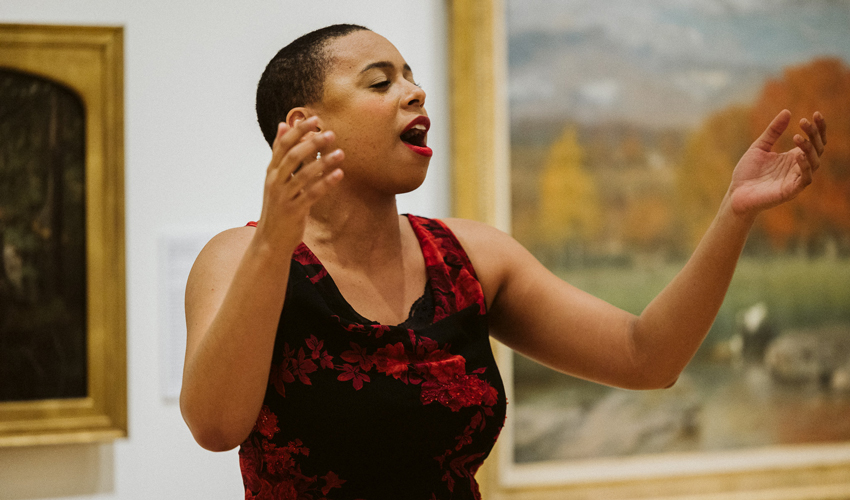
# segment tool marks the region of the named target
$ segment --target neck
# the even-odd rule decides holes
[[[343,267],[367,267],[371,264],[379,263],[392,256],[400,255],[401,245],[401,229],[395,197],[384,197],[376,199],[345,193],[341,190],[328,195],[314,205],[308,217],[305,230],[304,241],[323,262],[332,261]]]

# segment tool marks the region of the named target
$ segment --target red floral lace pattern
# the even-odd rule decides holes
[[[420,241],[435,299],[435,322],[474,304],[478,304],[482,315],[486,310],[483,292],[475,274],[472,264],[452,232],[439,220],[409,216],[413,229]]]
[[[482,461],[483,453],[463,454],[464,447],[472,443],[474,434],[484,430],[487,416],[494,416],[492,407],[498,403],[498,391],[479,376],[485,374],[486,368],[480,368],[466,374],[466,358],[450,353],[450,344],[439,347],[436,341],[409,331],[411,349],[401,342],[386,345],[371,352],[355,342],[350,342],[350,349],[338,355],[344,363],[334,364],[332,356],[322,349],[323,342],[311,335],[297,352],[285,342],[283,363],[272,366],[270,382],[281,397],[286,397],[285,384],[298,382],[311,386],[309,374],[321,369],[332,369],[340,372],[336,380],[351,383],[354,390],[361,390],[371,379],[369,373],[391,377],[405,384],[421,385],[420,401],[424,405],[435,403],[445,406],[455,412],[467,407],[481,408],[473,416],[461,435],[456,437],[457,445],[435,458],[444,471],[442,478],[452,492],[457,478],[466,478],[472,486],[474,498],[481,498],[474,475]],[[264,443],[264,451],[284,454],[285,460],[275,457],[264,459],[276,473],[286,470],[285,465],[296,465],[291,456],[300,453],[306,455],[309,451],[298,442],[282,450]],[[276,430],[277,417],[264,406],[255,425],[257,432],[270,439]],[[243,461],[243,474],[258,467],[257,459]],[[291,479],[306,487],[305,479],[296,468]]]
[[[370,382],[369,371],[395,378],[405,384],[421,384],[421,404],[439,403],[455,412],[465,407],[482,406],[486,415],[493,416],[491,408],[497,402],[498,392],[479,376],[485,372],[486,368],[479,368],[467,375],[465,358],[450,353],[450,345],[438,346],[437,342],[427,337],[417,335],[414,330],[409,330],[410,348],[401,342],[386,345],[373,351],[354,342],[350,342],[351,349],[342,352],[339,357],[344,363],[335,364],[333,356],[322,350],[323,342],[312,335],[304,341],[305,346],[299,346],[297,352],[287,343],[283,344],[283,363],[271,365],[270,382],[281,397],[286,397],[286,385],[297,381],[306,385],[313,385],[308,375],[320,369],[333,369],[341,372],[336,380],[351,381],[355,390],[362,390],[364,382]]]
[[[310,450],[298,439],[291,441],[285,446],[279,446],[269,442],[279,430],[277,416],[269,410],[268,406],[263,405],[250,438],[242,446],[239,452],[241,470],[246,490],[245,500],[328,500],[327,496],[333,489],[342,487],[346,480],[339,478],[332,470],[321,476],[307,476],[302,473],[298,460],[299,456],[309,456]]]

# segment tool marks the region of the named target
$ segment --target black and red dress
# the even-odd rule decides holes
[[[420,244],[425,261],[428,279],[425,295],[412,308],[410,318],[399,326],[381,325],[362,317],[346,302],[322,264],[303,243],[293,255],[286,297],[276,338],[268,387],[256,425],[238,452],[247,499],[308,499],[423,500],[480,498],[474,474],[490,452],[504,422],[506,403],[504,388],[490,348],[484,296],[470,261],[453,233],[439,220],[407,216]]]

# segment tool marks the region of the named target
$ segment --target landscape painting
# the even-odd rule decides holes
[[[615,389],[568,377],[514,354],[513,461],[518,464],[850,442],[850,16],[850,1],[675,0],[508,0],[505,7],[508,59],[512,234],[554,272],[576,286],[637,315],[682,267],[717,211],[737,160],[780,110],[790,109],[794,129],[783,136],[776,148],[790,150],[798,120],[818,110],[826,116],[828,145],[813,184],[795,201],[759,215],[721,311],[702,347],[676,384],[668,390],[639,392]]]

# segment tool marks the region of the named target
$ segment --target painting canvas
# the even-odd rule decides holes
[[[509,0],[505,2],[509,95],[511,218],[513,235],[554,272],[576,286],[633,313],[639,313],[683,265],[716,213],[738,158],[782,108],[790,109],[796,121],[819,110],[828,118],[828,148],[812,186],[795,201],[759,216],[721,311],[702,347],[674,387],[663,391],[635,392],[604,387],[557,373],[518,355],[513,356],[514,383],[511,461],[518,464],[598,460],[850,442],[850,134],[850,1],[709,0],[705,1]],[[790,150],[792,133],[786,133],[777,148]]]
[[[84,109],[79,96],[67,87],[28,73],[0,68],[0,247],[3,264],[0,268],[0,402],[63,398],[86,397],[86,315]]]

